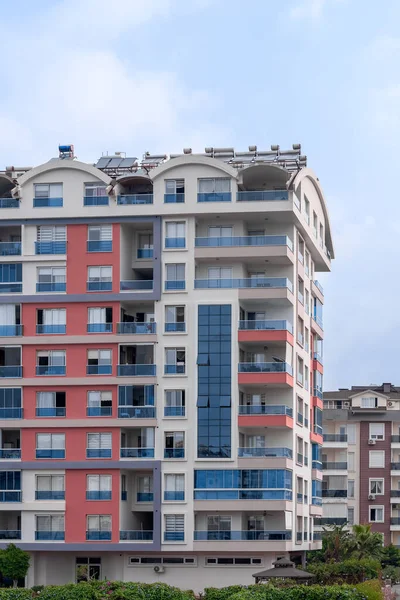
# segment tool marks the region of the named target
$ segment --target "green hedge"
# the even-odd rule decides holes
[[[4,588],[0,588],[0,600],[32,600],[32,594],[31,590],[23,589],[19,588],[15,589]]]
[[[126,582],[97,582],[74,584],[70,584],[62,586],[46,586],[40,593],[39,600],[103,600],[103,598],[109,600],[193,600],[193,594],[165,584],[159,583],[150,584]]]
[[[277,587],[270,583],[266,584],[251,585],[246,587],[236,586],[232,586],[220,589],[214,588],[207,588],[205,591],[205,600],[382,600],[383,596],[380,583],[375,581],[372,581],[354,586],[348,585],[334,585],[330,586],[314,585],[296,585],[290,588],[286,587]]]
[[[313,563],[307,566],[307,571],[315,575],[315,583],[322,584],[339,584],[344,583],[353,584],[360,583],[366,580],[379,579],[382,569],[379,561],[372,559],[351,559],[340,562],[330,563]]]

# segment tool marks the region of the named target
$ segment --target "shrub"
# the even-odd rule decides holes
[[[387,565],[389,566],[384,567],[382,575],[383,579],[389,579],[394,583],[398,583],[400,580],[400,567],[396,567],[391,565]]]
[[[383,600],[382,583],[378,580],[372,580],[360,583],[355,586],[358,592],[367,600]]]
[[[27,589],[19,588],[2,588],[0,591],[0,600],[32,600],[32,591]]]
[[[366,580],[375,579],[379,579],[381,572],[381,566],[379,561],[372,559],[350,559],[342,562],[326,563],[313,563],[307,566],[307,570],[316,576],[315,582],[319,584],[335,584],[344,583],[353,584],[360,583]]]
[[[371,592],[371,596],[368,595],[366,590],[358,590],[355,586],[345,585],[334,585],[330,586],[316,585],[295,585],[292,587],[280,588],[271,583],[242,587],[237,591],[238,586],[233,586],[219,590],[214,588],[210,588],[206,589],[206,593],[205,600],[228,600],[265,600],[382,600],[381,596],[376,598]],[[229,590],[237,590],[230,596],[228,596]]]

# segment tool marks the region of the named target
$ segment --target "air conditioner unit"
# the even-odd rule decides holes
[[[374,445],[376,444],[376,440],[374,439],[369,439],[368,441],[368,445]]]
[[[376,499],[376,495],[375,494],[371,494],[369,495],[368,496],[368,500],[374,500]]]
[[[160,574],[165,572],[165,570],[163,566],[156,565],[155,567],[154,565],[154,571],[155,573],[159,573]]]
[[[350,408],[350,402],[343,402],[343,407],[346,408]]]
[[[393,407],[395,403],[391,401],[389,401],[388,404],[388,406],[392,407],[392,405]]]

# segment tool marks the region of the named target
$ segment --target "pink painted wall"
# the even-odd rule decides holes
[[[120,474],[119,470],[86,470],[66,470],[65,475],[66,504],[65,521],[65,542],[69,543],[86,542],[87,515],[111,515],[112,519],[112,536],[111,543],[119,543],[119,516],[120,494]],[[112,476],[112,499],[109,501],[90,501],[86,500],[86,478],[88,474],[107,474]],[[111,542],[102,541],[106,544]]]
[[[119,293],[120,287],[120,224],[113,224],[113,252],[95,253],[87,253],[88,228],[87,224],[67,225],[67,236],[69,241],[67,245],[67,294],[86,294],[87,272],[87,267],[96,265],[113,267],[113,278],[112,293]],[[90,296],[90,291],[88,294],[88,301]]]

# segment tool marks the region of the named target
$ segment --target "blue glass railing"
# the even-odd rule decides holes
[[[164,203],[184,203],[185,201],[185,193],[167,194],[168,193],[164,194]]]
[[[21,530],[0,530],[0,540],[20,540],[21,538]]]
[[[118,376],[156,376],[156,364],[128,364],[126,365],[118,365],[117,370]]]
[[[285,320],[240,320],[239,323],[239,330],[286,330],[293,334],[293,325],[289,321]]]
[[[180,237],[176,238],[172,237],[166,237],[165,240],[165,248],[169,249],[172,248],[185,248],[186,246],[186,238],[184,237]]]
[[[314,284],[321,293],[322,294],[324,294],[324,291],[322,285],[318,282],[320,281],[314,280]]]
[[[21,325],[0,325],[0,336],[9,337],[17,336],[21,336],[23,331],[23,326]]]
[[[64,407],[57,407],[41,408],[37,407],[36,410],[36,416],[39,417],[65,417],[66,415],[66,408]]]
[[[314,531],[313,534],[313,541],[320,541],[322,540],[323,532],[319,531]]]
[[[0,285],[0,293],[22,293],[22,282],[1,282]]]
[[[66,290],[66,282],[38,282],[36,285],[36,292],[65,292]]]
[[[154,496],[153,492],[137,492],[136,501],[139,502],[153,502]]]
[[[209,193],[198,193],[197,196],[197,200],[199,203],[204,202],[230,202],[232,201],[232,197],[231,192],[221,192],[219,193],[215,192]]]
[[[317,360],[322,366],[323,362],[322,355],[317,352],[314,352],[314,360]]]
[[[19,448],[12,448],[6,449],[2,448],[4,449],[0,449],[0,459],[6,460],[13,459],[17,460],[21,459],[21,449]]]
[[[86,458],[111,458],[112,456],[112,449],[110,448],[87,448],[86,451]]]
[[[112,333],[113,325],[112,323],[90,323],[88,324],[87,325],[87,332],[90,333]]]
[[[22,376],[22,366],[0,366],[0,377],[7,378],[21,378]]]
[[[65,491],[63,490],[52,491],[50,490],[36,490],[35,495],[35,499],[38,500],[64,500],[65,498]]]
[[[97,252],[112,252],[112,240],[88,240],[87,243],[87,251],[96,253]]]
[[[35,539],[39,541],[47,540],[56,541],[63,541],[65,538],[65,532],[63,531],[36,531],[35,534]]]
[[[322,426],[318,425],[319,424],[314,424],[314,433],[315,433],[322,436],[323,434],[323,430]]]
[[[263,277],[259,277],[255,278],[232,278],[220,279],[216,278],[210,279],[195,279],[195,289],[233,289],[274,288],[272,289],[286,288],[292,291],[293,289],[293,284],[288,278],[270,277],[269,278]]]
[[[64,365],[37,365],[36,368],[36,375],[39,376],[48,376],[57,375],[62,376],[66,375],[66,366]]]
[[[288,246],[290,250],[293,250],[293,242],[287,235],[261,235],[259,236],[244,236],[222,237],[213,236],[207,237],[201,237],[195,238],[195,247],[218,247],[267,246]]]
[[[120,541],[153,541],[153,531],[135,530],[125,530],[120,532]]]
[[[238,368],[239,373],[260,373],[258,372],[268,373],[285,372],[292,376],[293,372],[292,366],[286,363],[274,362],[271,363],[267,362],[246,362],[242,363],[239,363]]]
[[[183,531],[181,532],[164,532],[164,540],[165,542],[184,541],[184,533]]]
[[[156,322],[122,322],[122,323],[118,323],[117,328],[117,334],[156,334]]]
[[[195,490],[194,495],[195,500],[253,500],[283,500],[292,501],[292,491],[290,490],[278,489],[280,490]]]
[[[33,201],[33,207],[62,207],[63,205],[63,198],[34,198]]]
[[[8,490],[6,491],[0,491],[0,502],[6,503],[9,502],[21,502],[22,500],[22,492],[19,490]]]
[[[89,530],[90,531],[86,531],[86,540],[89,541],[111,541],[111,531]]]
[[[129,281],[127,280],[125,281],[120,281],[120,291],[133,291],[138,290],[142,291],[147,290],[153,290],[153,280],[133,280]]]
[[[156,408],[153,406],[119,406],[118,409],[118,418],[141,418],[139,419],[148,418],[155,418],[156,414]]]
[[[312,469],[314,469],[322,471],[322,462],[317,460],[313,460],[312,463]]]
[[[313,496],[312,499],[312,505],[318,506],[322,506],[322,498]]]
[[[183,406],[168,406],[164,407],[164,416],[167,417],[184,417],[185,415],[185,407]]]
[[[87,291],[112,291],[112,281],[88,281],[87,284]]]
[[[111,417],[112,415],[112,408],[111,406],[107,406],[103,407],[97,406],[99,407],[87,407],[87,416],[90,417],[103,417],[107,416]]]
[[[164,373],[167,374],[185,374],[186,369],[186,365],[179,365],[173,364],[171,365],[165,365],[164,368]]]
[[[87,365],[86,370],[87,375],[111,375],[112,373],[112,366],[111,364],[109,365]]]
[[[293,455],[292,450],[288,448],[283,447],[281,448],[238,448],[238,457],[254,457],[277,458],[287,458],[291,459]]]
[[[185,456],[185,449],[183,448],[165,448],[164,451],[164,458],[168,459],[172,458],[177,459],[183,459]]]
[[[117,196],[117,205],[136,205],[149,204],[153,204],[153,194],[130,194],[128,195],[121,195]]]
[[[90,490],[92,491],[87,490],[86,493],[86,500],[111,500],[111,490]]]
[[[39,334],[65,334],[66,332],[66,325],[55,325],[38,324],[36,327],[36,333]]]
[[[21,242],[0,242],[0,256],[10,256],[21,255]]]
[[[120,448],[120,458],[154,458],[155,448]]]
[[[11,198],[0,198],[0,209],[5,208],[18,208],[20,207],[20,203],[19,198],[13,198],[9,197]]]
[[[312,317],[312,319],[322,330],[323,328],[323,322],[322,318],[317,315],[314,314]]]
[[[283,405],[239,405],[239,415],[284,415],[292,417],[293,415],[293,409],[287,406]]]
[[[165,282],[165,290],[169,291],[184,290],[185,290],[186,285],[186,281],[184,280],[168,280],[166,281]]]
[[[186,330],[186,323],[184,322],[171,322],[169,323],[165,323],[165,332],[185,332]]]
[[[39,459],[65,459],[65,449],[36,449],[36,458]]]
[[[286,190],[272,190],[252,191],[237,191],[237,201],[273,201],[288,200],[289,196],[289,192]]]
[[[137,251],[137,258],[140,259],[149,259],[153,258],[153,248],[138,248]]]
[[[60,254],[66,254],[66,248],[67,244],[66,241],[35,241],[35,254],[38,255],[51,254],[49,255]]]
[[[292,531],[265,531],[261,530],[239,531],[223,531],[194,531],[194,541],[284,541],[292,539]]]
[[[0,407],[0,419],[21,419],[23,415],[23,409],[20,407],[10,407],[6,408],[2,407],[1,409]]]
[[[105,196],[85,196],[83,200],[84,207],[85,206],[108,206],[109,202],[109,198],[106,194]]]
[[[184,501],[185,499],[185,492],[183,491],[164,491],[164,501]]]

